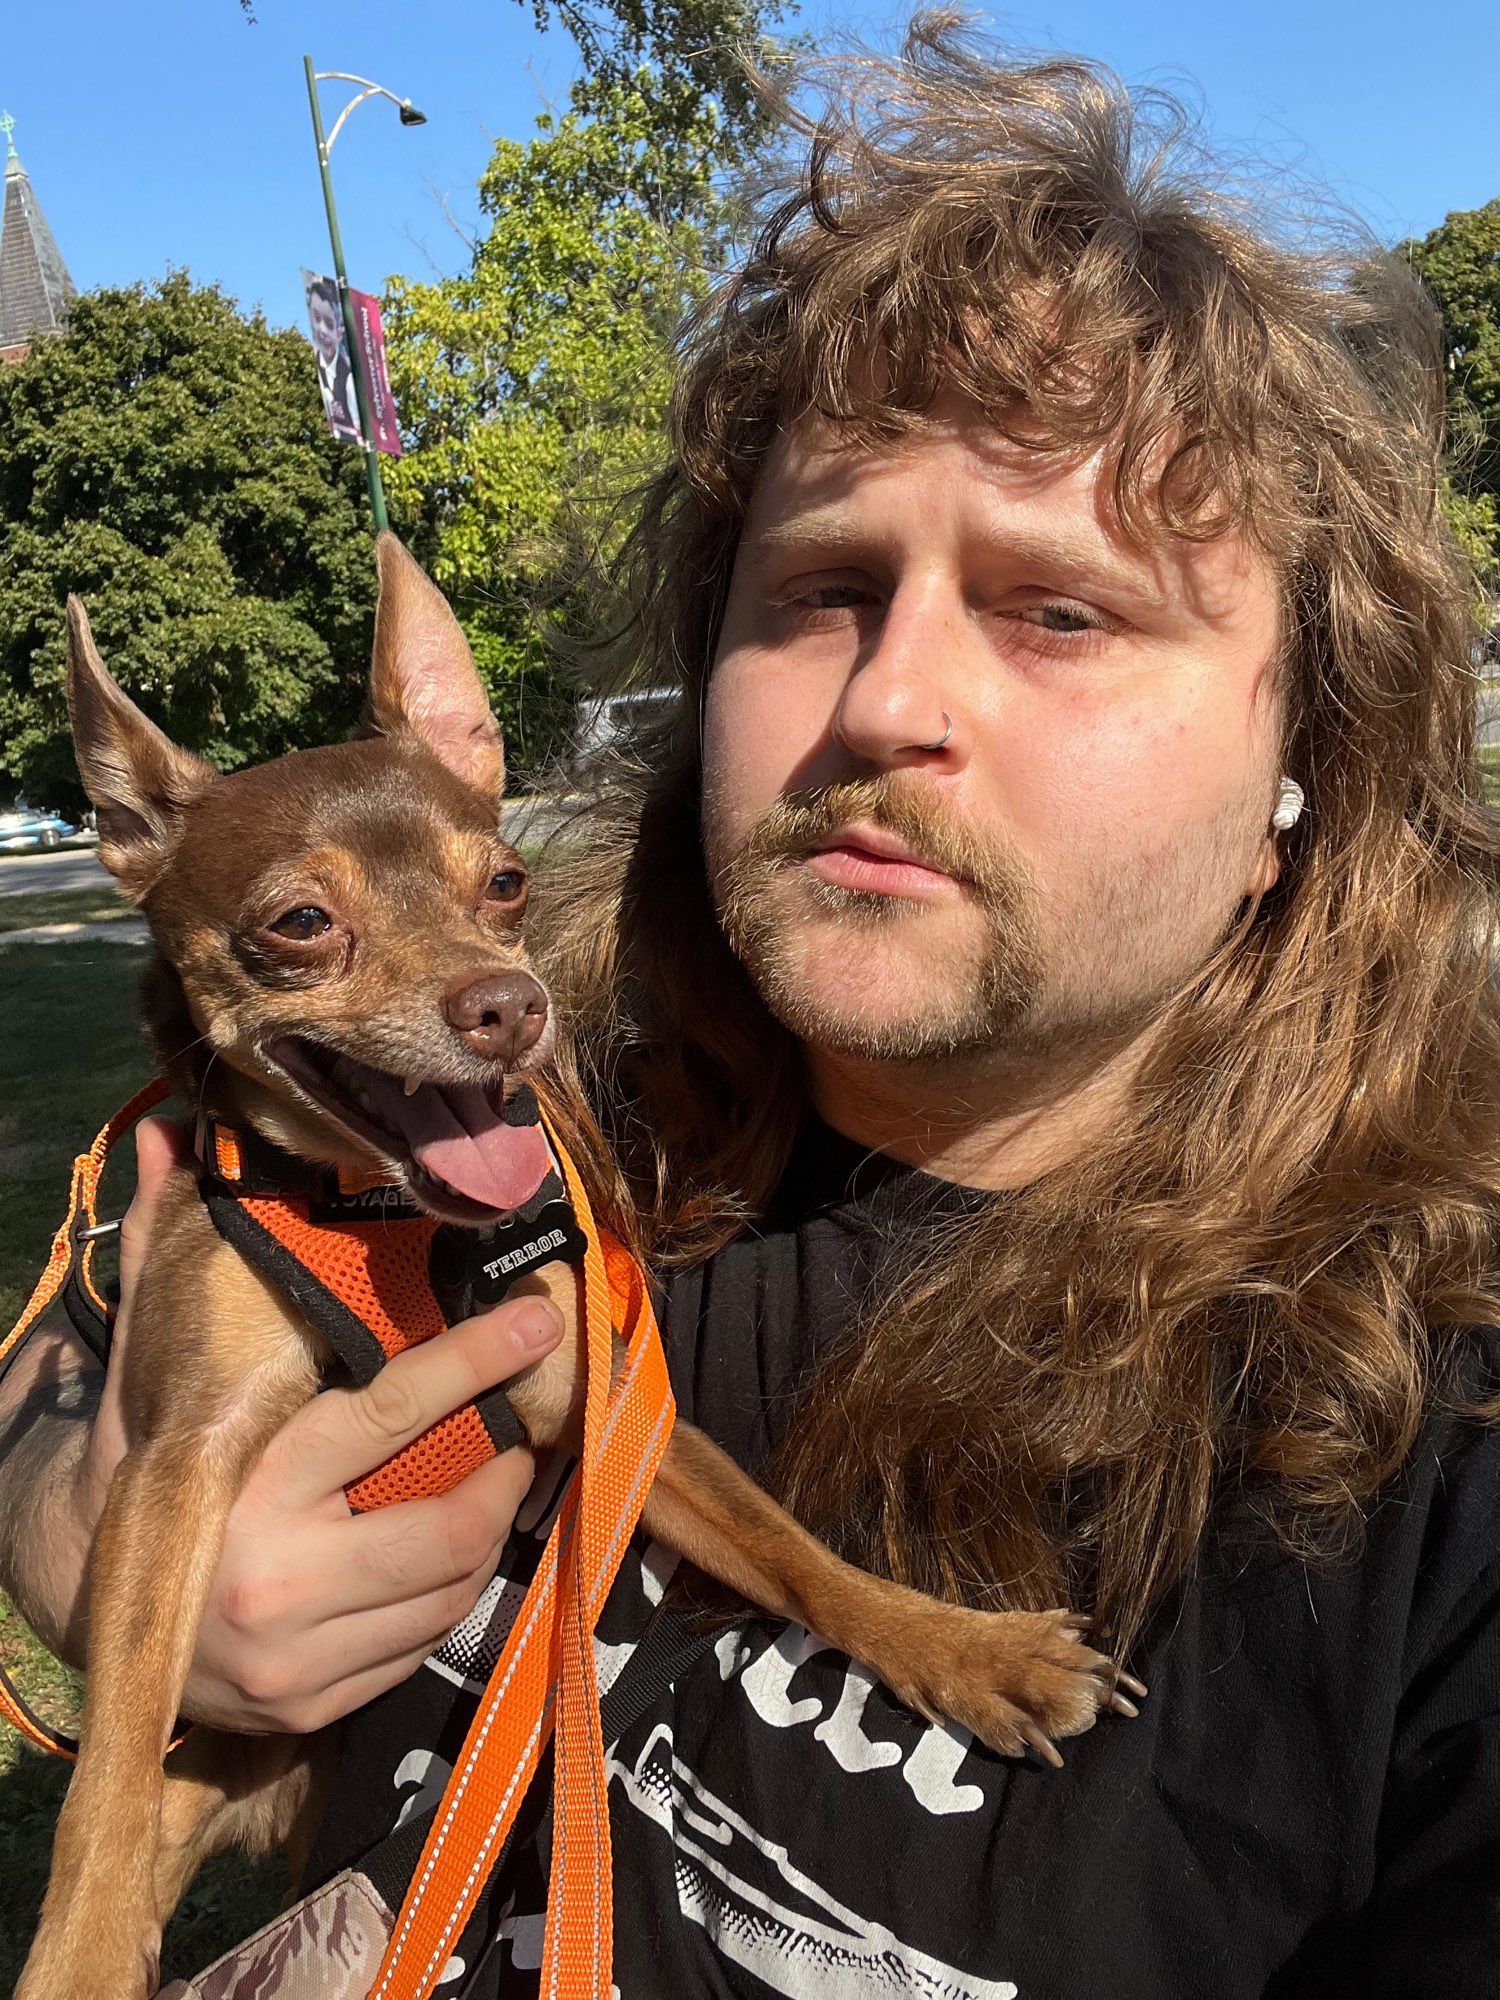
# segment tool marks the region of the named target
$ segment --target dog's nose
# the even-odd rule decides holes
[[[480,1055],[512,1064],[539,1039],[547,1020],[548,998],[538,981],[522,971],[487,974],[453,988],[445,997],[445,1016],[460,1036]]]

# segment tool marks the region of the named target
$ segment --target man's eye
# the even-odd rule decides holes
[[[491,877],[485,892],[487,901],[504,904],[513,903],[525,892],[527,879],[524,873],[518,870],[503,870]]]
[[[308,905],[294,908],[284,913],[268,926],[274,934],[296,941],[307,941],[322,935],[332,928],[332,918],[320,907]]]
[[[870,586],[854,582],[803,583],[794,581],[772,595],[770,600],[774,610],[808,618],[826,617],[850,610],[867,608],[874,596]]]
[[[1053,602],[1028,607],[1020,613],[1022,619],[1050,632],[1067,634],[1102,630],[1102,621],[1079,605],[1065,602]]]

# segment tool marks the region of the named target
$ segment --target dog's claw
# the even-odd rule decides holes
[[[1055,1769],[1064,1769],[1064,1760],[1056,1745],[1038,1725],[1026,1720],[1018,1725],[1019,1734],[1036,1754]]]
[[[1088,1731],[1102,1712],[1134,1717],[1136,1706],[1120,1689],[1125,1681],[1114,1660],[1085,1643],[1079,1635],[1091,1625],[1086,1616],[1063,1609],[1038,1613],[987,1614],[946,1606],[924,1610],[912,1652],[920,1651],[921,1669],[912,1673],[900,1659],[871,1664],[913,1710],[930,1719],[939,1713],[966,1728],[997,1754],[1014,1757],[1032,1751],[1051,1768],[1063,1767],[1056,1740]]]

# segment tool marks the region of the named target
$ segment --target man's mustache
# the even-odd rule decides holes
[[[737,878],[800,861],[852,822],[862,822],[893,834],[914,849],[926,862],[969,887],[987,908],[1012,911],[1025,899],[1026,877],[1019,864],[994,843],[983,840],[971,828],[937,806],[930,795],[891,773],[866,779],[848,780],[785,794],[757,822],[731,865]]]

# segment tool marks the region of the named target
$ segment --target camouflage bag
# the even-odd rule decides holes
[[[191,1980],[177,1980],[162,1989],[158,2000],[365,2000],[373,1984],[393,1928],[394,1916],[366,1876],[348,1868],[263,1927]]]

